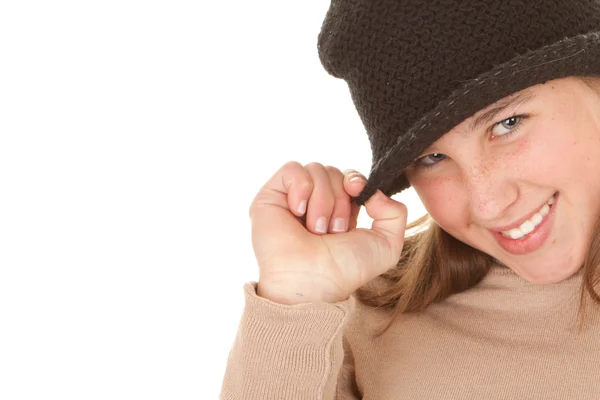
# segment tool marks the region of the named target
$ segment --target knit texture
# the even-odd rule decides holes
[[[376,340],[371,335],[387,320],[388,312],[367,307],[353,297],[341,303],[303,304],[291,306],[276,303],[256,295],[256,281],[244,284],[245,306],[235,340],[229,354],[220,396],[221,400],[341,400],[374,399],[447,400],[451,399],[600,400],[600,308],[592,303],[587,315],[586,330],[576,331],[576,316],[582,279],[581,272],[559,283],[543,285],[530,283],[506,267],[495,266],[477,286],[429,306],[424,312],[402,315],[386,333]]]
[[[389,196],[410,187],[404,171],[430,144],[478,111],[513,93],[550,80],[573,75],[600,75],[600,0],[481,0],[468,2],[456,0],[332,0],[318,36],[318,52],[321,62],[328,73],[347,82],[355,106],[368,134],[372,152],[372,166],[365,189],[352,200],[361,205],[379,189]]]

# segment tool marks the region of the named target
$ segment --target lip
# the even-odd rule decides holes
[[[491,231],[493,235],[500,245],[506,252],[517,255],[521,255],[535,251],[544,245],[552,230],[554,223],[555,210],[558,204],[559,194],[557,193],[555,197],[554,202],[550,207],[548,215],[543,220],[532,232],[523,238],[519,239],[513,239],[505,237],[499,232]]]
[[[538,213],[541,208],[546,204],[548,200],[547,199],[545,204],[539,207],[534,211],[525,216],[516,222],[509,225],[501,226],[503,227],[489,228],[489,229],[494,232],[508,231],[514,228],[519,228],[525,221],[530,220],[533,216],[534,214]],[[558,198],[558,193],[555,193],[556,197]]]

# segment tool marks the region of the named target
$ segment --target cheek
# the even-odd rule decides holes
[[[520,140],[508,153],[504,154],[497,167],[509,168],[509,173],[505,176],[510,180],[517,182],[521,180],[526,180],[530,183],[536,183],[530,181],[533,179],[537,181],[537,176],[547,174],[547,170],[545,170],[545,164],[548,159],[547,155],[549,150],[547,147],[548,143],[544,138],[538,139],[530,137],[525,137]]]
[[[539,127],[535,135],[531,140],[526,151],[522,153],[523,177],[527,177],[531,180],[535,179],[534,183],[541,186],[560,187],[573,181],[573,177],[580,173],[582,166],[586,164],[586,148],[590,149],[590,144],[577,132],[573,132],[578,128],[571,126],[548,125]],[[598,148],[598,145],[592,147]]]
[[[509,143],[506,151],[502,151],[492,160],[493,167],[503,169],[505,173],[504,177],[512,181],[540,187],[555,187],[560,184],[563,179],[572,180],[572,172],[566,170],[565,164],[573,166],[574,149],[580,145],[575,135],[565,133],[569,131],[569,126],[562,125],[557,123],[560,118],[525,127],[526,131],[513,143]],[[574,130],[571,125],[570,130]]]
[[[466,205],[464,203],[464,190],[460,188],[456,181],[450,177],[432,177],[430,178],[420,178],[412,185],[431,218],[448,231],[454,227],[459,226],[464,224],[464,213]]]
[[[593,199],[597,199],[600,192],[600,182],[597,171],[600,170],[600,135],[597,130],[593,130],[588,127],[575,127],[569,131],[565,130],[560,141],[557,138],[557,145],[547,145],[546,159],[543,163],[543,167],[557,189],[565,191],[569,194],[571,201],[582,205]]]

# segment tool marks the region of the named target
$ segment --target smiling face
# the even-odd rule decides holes
[[[457,239],[494,257],[528,281],[536,283],[552,283],[561,281],[573,275],[583,264],[593,229],[600,213],[600,96],[577,78],[569,77],[534,86],[499,101],[458,125],[435,142],[406,170],[406,175],[432,219],[444,230]],[[516,100],[494,115],[490,113],[508,100]]]

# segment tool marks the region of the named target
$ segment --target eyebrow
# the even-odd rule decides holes
[[[490,109],[473,118],[468,131],[473,131],[492,121],[496,115],[508,108],[516,108],[516,107],[532,100],[537,96],[531,91],[526,90],[510,97],[504,98],[493,104],[493,108]]]

